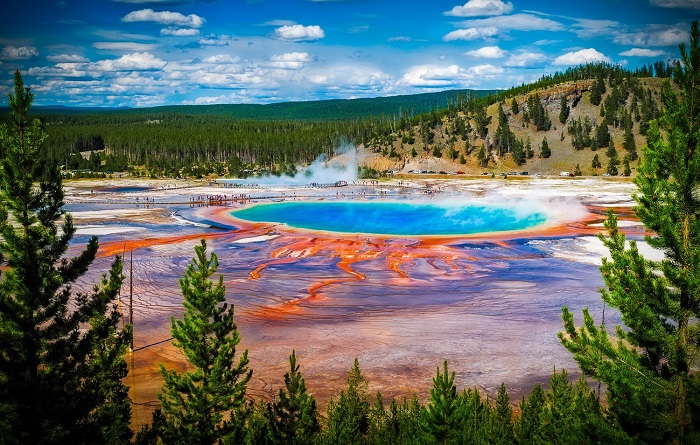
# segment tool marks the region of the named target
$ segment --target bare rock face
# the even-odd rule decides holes
[[[573,109],[576,106],[582,97],[583,92],[588,91],[592,88],[593,80],[581,80],[583,81],[570,82],[550,87],[541,92],[534,92],[531,94],[538,94],[544,106],[553,111],[560,111],[560,105],[561,97],[565,96]],[[527,110],[527,97],[530,95],[524,95],[516,100],[520,108]]]

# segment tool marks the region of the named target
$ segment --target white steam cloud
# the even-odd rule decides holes
[[[342,181],[349,183],[358,179],[358,160],[356,147],[348,143],[343,143],[334,150],[334,156],[329,160],[325,154],[320,155],[314,162],[305,167],[297,167],[298,171],[293,177],[286,175],[279,176],[267,175],[260,177],[250,177],[246,179],[223,179],[218,182],[245,184],[257,184],[263,186],[274,186],[278,185],[299,186],[314,184],[321,185],[327,185]]]

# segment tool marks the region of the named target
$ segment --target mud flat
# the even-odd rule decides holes
[[[131,387],[136,425],[149,422],[160,384],[157,362],[185,370],[185,360],[170,342],[170,317],[183,313],[178,280],[192,257],[194,245],[203,237],[218,256],[229,302],[236,306],[236,321],[243,340],[240,349],[248,349],[253,375],[249,388],[249,396],[271,398],[282,384],[291,351],[296,350],[308,388],[322,405],[343,386],[354,357],[358,358],[373,392],[380,390],[385,398],[417,395],[426,399],[436,367],[445,359],[457,374],[457,387],[476,387],[492,395],[503,381],[515,402],[536,383],[546,383],[553,370],[565,368],[574,376],[578,370],[570,354],[559,344],[556,334],[562,329],[561,306],[568,305],[576,315],[585,306],[600,320],[603,308],[598,289],[603,285],[597,266],[605,252],[595,235],[600,231],[606,207],[614,207],[630,237],[642,239],[644,232],[631,213],[633,184],[599,179],[534,179],[514,181],[496,179],[387,181],[378,184],[358,183],[336,188],[265,186],[225,188],[218,184],[140,181],[118,181],[106,187],[102,181],[67,183],[65,200],[79,230],[73,248],[78,249],[93,234],[99,234],[101,247],[98,259],[80,285],[90,286],[106,271],[115,254],[125,254],[127,275],[120,305],[127,314],[132,266],[135,351],[128,357],[132,370],[126,381]],[[228,217],[233,208],[283,200],[438,200],[456,202],[477,201],[536,208],[549,213],[554,222],[543,229],[466,237],[409,237],[335,233],[294,229],[278,224],[247,223]],[[618,315],[606,310],[606,323],[619,323]],[[117,187],[144,188],[138,191],[118,191]]]

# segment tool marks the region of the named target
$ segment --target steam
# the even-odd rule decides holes
[[[313,184],[323,185],[336,183],[338,181],[345,181],[349,183],[358,179],[357,174],[359,164],[356,147],[348,143],[343,143],[334,150],[334,156],[329,160],[326,154],[321,155],[309,165],[304,167],[297,167],[298,171],[293,177],[286,175],[279,176],[269,175],[250,177],[246,179],[222,179],[218,182],[224,182],[242,184],[256,184],[270,186],[280,185],[291,186],[299,186]]]

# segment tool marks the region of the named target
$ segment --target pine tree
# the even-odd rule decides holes
[[[590,103],[596,106],[600,105],[602,98],[601,90],[598,85],[598,80],[594,80],[594,81],[591,88],[590,97]]]
[[[511,102],[511,110],[514,115],[517,115],[519,112],[519,108],[518,103],[514,97]]]
[[[633,161],[637,160],[638,156],[636,148],[636,145],[632,131],[630,126],[625,131],[623,142],[623,148],[628,152],[629,158],[632,162]]]
[[[607,288],[601,292],[605,303],[619,311],[625,328],[617,327],[613,340],[603,325],[597,327],[589,312],[584,310],[584,325],[577,329],[567,308],[563,312],[565,332],[560,334],[561,341],[573,354],[583,372],[607,384],[607,398],[611,410],[624,429],[642,441],[657,443],[698,443],[700,439],[700,382],[697,371],[698,341],[700,310],[700,199],[697,193],[700,182],[700,150],[698,146],[700,122],[700,34],[697,21],[692,21],[689,46],[680,45],[681,63],[675,68],[673,78],[678,87],[678,94],[667,80],[662,91],[663,110],[659,119],[650,123],[644,155],[634,180],[640,191],[634,197],[637,203],[636,214],[651,234],[645,238],[649,244],[665,253],[665,258],[659,262],[647,260],[641,256],[633,239],[627,248],[624,234],[619,232],[615,215],[609,211],[606,227],[609,237],[601,237],[610,251],[611,261],[603,260],[601,271]]]
[[[625,176],[630,176],[631,174],[630,160],[628,155],[625,155],[622,162],[623,168],[623,173],[621,173]]]
[[[95,256],[98,246],[97,237],[91,238],[85,249],[72,259],[63,257],[75,232],[71,216],[63,210],[63,188],[58,166],[43,159],[42,146],[47,136],[40,121],[30,117],[29,112],[34,96],[16,71],[14,93],[9,95],[10,125],[0,127],[0,248],[2,264],[7,267],[0,281],[0,436],[3,443],[33,444],[74,443],[127,443],[131,436],[128,390],[121,382],[128,372],[123,357],[130,341],[130,330],[118,331],[120,316],[115,303],[123,280],[120,257],[115,260],[109,272],[91,292],[74,295],[71,286],[86,273]]]
[[[541,432],[542,424],[540,420],[541,414],[544,408],[545,400],[544,392],[539,384],[534,387],[532,392],[529,397],[523,398],[520,404],[520,417],[515,424],[514,429],[514,435],[518,444],[525,445],[535,444],[539,442]]]
[[[569,108],[566,96],[562,96],[560,106],[560,112],[559,117],[560,123],[564,124],[568,118],[570,112],[570,108]]]
[[[454,383],[455,374],[454,371],[450,374],[448,370],[447,360],[444,363],[443,374],[437,367],[437,373],[433,380],[433,386],[431,389],[431,398],[424,412],[424,419],[422,425],[425,431],[432,439],[431,443],[444,444],[449,444],[458,443],[458,439],[460,435],[460,424],[458,399],[456,387]]]
[[[173,370],[167,370],[161,363],[160,370],[164,383],[158,396],[161,403],[162,425],[153,422],[163,443],[183,443],[214,444],[223,439],[237,443],[242,439],[244,425],[249,409],[245,398],[246,388],[252,374],[248,367],[247,350],[242,353],[236,365],[234,358],[240,337],[233,319],[234,308],[225,303],[225,289],[221,275],[216,285],[209,279],[218,269],[218,259],[214,252],[207,258],[206,244],[203,239],[195,248],[195,256],[180,280],[184,306],[186,311],[181,320],[171,319],[171,330],[176,346],[182,350],[189,363],[195,369],[180,374]]]
[[[316,403],[314,397],[307,393],[304,379],[299,371],[299,365],[297,364],[295,350],[290,356],[290,371],[284,375],[285,387],[280,389],[278,400],[272,405],[273,433],[276,443],[281,444],[298,445],[312,443],[320,428]]]
[[[339,444],[358,445],[363,443],[368,433],[370,405],[367,389],[368,384],[361,372],[358,359],[356,357],[353,366],[348,373],[347,388],[341,392],[337,401],[331,400],[328,405],[327,412],[327,423],[320,440],[321,444]]]
[[[576,166],[574,170],[574,176],[582,176],[582,172],[579,164],[576,164]]]
[[[595,154],[592,161],[591,167],[594,169],[596,169],[602,167],[602,165],[599,159],[598,154]]]
[[[502,383],[498,390],[495,408],[493,412],[493,426],[491,433],[493,439],[495,443],[501,443],[506,444],[513,443],[514,437],[512,420],[513,412],[509,402],[509,397],[505,388],[505,385]]]
[[[549,147],[546,137],[544,137],[541,145],[540,152],[540,157],[543,158],[549,158],[551,155],[551,150]]]

